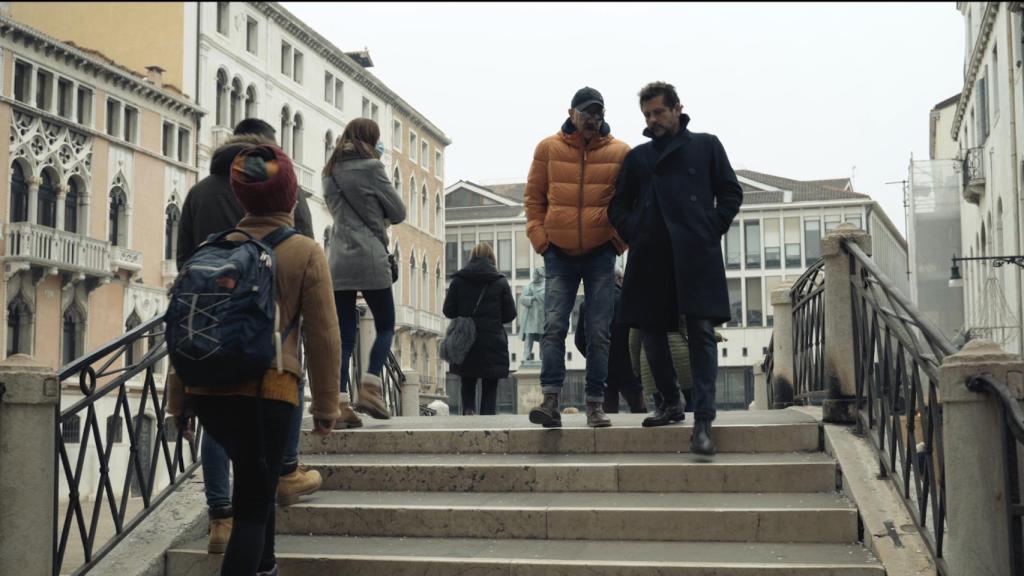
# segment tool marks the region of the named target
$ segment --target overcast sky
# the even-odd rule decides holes
[[[450,137],[445,166],[446,186],[461,179],[482,183],[525,181],[533,150],[539,139],[556,132],[564,119],[573,93],[586,84],[603,92],[612,134],[633,146],[646,141],[636,93],[647,81],[662,80],[674,84],[691,119],[690,130],[718,134],[735,168],[744,168],[799,180],[853,177],[855,189],[876,199],[901,231],[905,230],[901,186],[884,183],[906,179],[909,157],[928,158],[928,114],[933,105],[962,90],[964,22],[954,3],[716,3],[712,4],[616,3],[287,3],[287,8],[343,50],[368,48],[375,65],[371,71]]]

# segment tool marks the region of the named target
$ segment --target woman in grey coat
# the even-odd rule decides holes
[[[359,118],[351,121],[337,141],[336,146],[323,171],[324,198],[333,220],[328,256],[341,335],[342,347],[340,416],[336,428],[360,427],[363,423],[352,410],[348,391],[349,368],[357,334],[358,313],[356,307],[357,292],[362,294],[373,315],[376,336],[370,352],[368,366],[360,381],[357,408],[375,418],[391,418],[381,394],[381,376],[394,336],[395,310],[392,289],[392,274],[388,258],[386,226],[404,221],[406,213],[403,203],[387,175],[377,147],[380,136],[379,126],[370,119]]]

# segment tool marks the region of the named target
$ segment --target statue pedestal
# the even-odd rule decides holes
[[[543,395],[540,384],[540,370],[541,366],[539,361],[523,361],[516,372],[517,386],[517,414],[528,414],[531,409],[541,403],[543,399]]]

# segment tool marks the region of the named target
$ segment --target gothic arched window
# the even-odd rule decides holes
[[[41,183],[38,191],[37,202],[37,223],[43,226],[54,228],[56,227],[57,192],[55,179],[49,170],[44,170],[41,176]]]
[[[111,189],[109,197],[109,225],[108,223],[109,234],[108,239],[113,246],[125,246],[127,238],[126,236],[127,228],[126,216],[127,200],[125,192],[121,187],[116,186]]]
[[[65,366],[83,355],[84,351],[85,320],[84,315],[78,306],[73,302],[63,314],[62,355],[62,361]]]
[[[237,125],[242,120],[241,115],[243,111],[243,87],[240,79],[236,78],[232,81],[230,96],[230,121],[232,127]]]
[[[7,357],[17,354],[31,354],[31,330],[33,319],[33,313],[27,302],[19,294],[7,307],[7,340],[6,353]]]
[[[290,128],[291,120],[291,112],[288,106],[284,106],[281,111],[280,126],[279,134],[281,135],[280,147],[287,154],[291,155],[290,149],[291,137],[291,132]]]
[[[292,129],[292,153],[292,159],[297,163],[301,163],[303,149],[302,145],[303,139],[303,119],[300,113],[296,113],[294,117]]]
[[[80,197],[79,186],[76,179],[72,178],[68,183],[68,188],[65,199],[64,226],[64,230],[69,232],[78,233],[78,209],[80,201]]]
[[[255,85],[251,85],[246,89],[245,108],[245,114],[246,118],[254,118],[258,116],[257,107],[257,97]]]
[[[22,166],[19,162],[14,162],[12,166],[11,189],[11,222],[24,222],[28,220],[28,205],[29,197],[28,184],[26,180]]]
[[[176,256],[176,250],[179,227],[180,215],[180,210],[175,203],[169,203],[165,210],[165,241],[164,260],[174,260]]]
[[[228,96],[227,90],[228,84],[228,79],[227,72],[222,68],[217,71],[216,80],[216,112],[215,123],[219,126],[226,126],[228,122],[228,104],[227,100]]]

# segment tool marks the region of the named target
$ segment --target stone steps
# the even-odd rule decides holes
[[[410,453],[483,453],[500,454],[633,453],[688,452],[693,422],[655,428],[644,428],[640,425],[646,414],[616,414],[610,416],[614,423],[613,427],[596,429],[587,427],[584,415],[565,415],[561,429],[544,429],[530,423],[522,416],[422,418],[398,418],[386,421],[364,418],[364,428],[333,434],[325,440],[305,432],[301,447],[303,453],[361,454]],[[819,428],[813,418],[800,414],[801,418],[784,418],[773,411],[761,413],[757,418],[740,419],[725,411],[712,428],[712,435],[719,453],[742,452],[766,453],[798,451],[819,451]]]
[[[583,415],[565,416],[562,429],[545,430],[529,423],[525,416],[396,418],[384,422],[364,417],[364,428],[334,432],[325,440],[303,433],[303,463],[323,474],[322,490],[290,507],[277,509],[278,553],[282,576],[361,575],[491,576],[885,576],[883,567],[858,541],[858,511],[838,489],[836,461],[821,451],[820,429],[814,418],[793,409],[767,412],[722,412],[712,430],[720,453],[711,458],[688,453],[691,422],[646,430],[639,425],[645,415],[612,414],[613,428],[588,429]],[[221,556],[205,554],[205,539],[181,546],[167,554],[167,576],[217,575]]]
[[[313,536],[285,536],[277,538],[277,554],[283,576],[322,576],[326,574],[343,574],[347,576],[768,576],[884,576],[884,570],[862,546],[851,544],[778,544],[697,542],[575,541],[517,539],[403,538]],[[222,556],[206,554],[205,541],[194,542],[168,553],[167,573],[176,576],[215,576]]]
[[[857,539],[857,511],[843,496],[829,493],[793,494],[623,493],[478,493],[325,491],[314,495],[295,505],[278,510],[277,525],[278,533],[352,536],[551,539],[556,540],[614,539],[618,540],[827,543],[854,543]]]
[[[325,490],[449,491],[506,492],[735,492],[832,492],[836,486],[836,470],[834,460],[822,453],[721,454],[711,458],[688,454],[656,454],[352,454],[310,455],[303,458],[303,463],[321,473]]]

